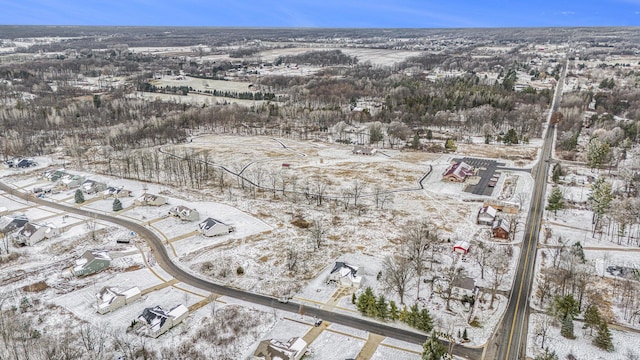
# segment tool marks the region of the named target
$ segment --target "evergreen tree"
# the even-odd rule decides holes
[[[434,329],[427,340],[423,345],[422,360],[441,360],[446,353],[446,348],[442,342],[438,338]]]
[[[592,335],[592,332],[594,328],[598,328],[601,322],[601,320],[598,308],[594,305],[591,305],[587,307],[587,308],[584,315],[585,327],[590,329],[590,335]]]
[[[351,299],[352,304],[356,304],[356,302],[357,298],[355,293],[356,292],[352,293],[352,301]]]
[[[414,149],[418,149],[420,146],[420,138],[418,133],[416,133],[413,138],[411,147]]]
[[[509,129],[507,133],[504,135],[503,139],[503,143],[507,145],[516,144],[518,144],[518,136],[516,131],[514,130],[516,129]]]
[[[575,339],[574,332],[573,317],[572,319],[571,315],[567,315],[563,320],[561,328],[561,332],[560,332],[563,337],[570,339]]]
[[[558,357],[555,351],[549,351],[547,347],[543,353],[535,357],[534,360],[558,360]]]
[[[608,155],[610,150],[610,146],[606,143],[601,141],[597,138],[592,138],[589,143],[587,153],[587,164],[591,169],[598,168],[604,163]]]
[[[465,340],[469,340],[468,337],[467,329],[465,328],[463,332],[462,339]]]
[[[394,301],[390,301],[389,304],[390,309],[389,312],[389,318],[393,321],[398,320],[399,316],[399,311],[395,302]]]
[[[410,326],[416,328],[417,328],[419,321],[420,317],[420,313],[417,304],[415,304],[410,307],[410,309],[406,323]]]
[[[458,149],[457,148],[453,139],[447,139],[445,142],[445,149],[450,152],[454,152]]]
[[[85,202],[85,200],[83,192],[79,189],[75,191],[75,203],[79,204]]]
[[[591,206],[593,213],[593,222],[596,226],[594,226],[594,230],[602,217],[610,208],[613,197],[612,192],[612,188],[611,184],[605,181],[604,177],[599,177],[596,181],[592,186],[592,191],[589,196],[588,200]]]
[[[112,207],[114,212],[115,211],[119,211],[123,209],[123,207],[121,202],[117,197],[113,202]]]
[[[433,133],[431,129],[428,129],[426,135],[427,140],[432,140],[433,138]]]
[[[548,199],[548,203],[546,208],[545,209],[554,213],[554,215],[556,214],[558,210],[564,209],[565,205],[562,192],[559,187],[554,187]]]
[[[586,258],[584,253],[584,249],[579,241],[572,245],[571,250],[570,248],[570,253],[577,258],[580,259],[583,264],[586,263]]]
[[[557,319],[562,320],[569,316],[573,317],[577,316],[580,312],[579,305],[577,301],[572,294],[569,294],[564,296],[556,295],[553,300],[550,306],[550,314],[556,317]]]
[[[552,180],[554,183],[558,183],[560,178],[562,175],[563,171],[560,163],[556,163],[553,168],[552,173]]]
[[[599,327],[597,337],[593,340],[593,344],[599,348],[606,351],[613,352],[614,348],[610,331],[609,331],[607,323],[604,321],[602,321]]]
[[[408,321],[409,315],[409,313],[406,306],[404,306],[402,310],[400,312],[399,316],[399,320],[405,323],[409,322]]]
[[[359,312],[367,316],[372,316],[368,314],[372,311],[370,309],[372,301],[375,307],[375,296],[371,287],[367,287],[363,293],[359,297],[356,305]]]
[[[423,331],[427,332],[432,330],[433,328],[433,322],[429,312],[426,308],[423,308],[420,312],[420,314],[416,328]]]
[[[376,303],[376,307],[377,317],[381,319],[386,320],[388,317],[389,313],[388,308],[388,304],[384,296],[380,295]]]

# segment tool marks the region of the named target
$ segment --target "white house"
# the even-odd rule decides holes
[[[354,147],[352,151],[353,154],[366,155],[375,155],[377,151],[377,149],[371,147],[355,146]]]
[[[475,285],[475,279],[468,277],[465,276],[461,277],[455,278],[452,284],[451,293],[452,298],[458,299],[462,299],[465,295],[471,297],[475,295],[477,291],[477,287]]]
[[[77,175],[67,174],[60,178],[59,183],[62,186],[67,189],[71,189],[79,187],[84,183],[85,179],[84,177]]]
[[[89,179],[87,179],[82,183],[81,188],[82,191],[88,194],[93,194],[104,191],[107,189],[107,185],[105,183],[99,182]]]
[[[199,224],[199,230],[202,235],[210,237],[214,236],[227,234],[233,231],[233,227],[213,218],[208,218]]]
[[[497,213],[497,209],[489,205],[485,205],[479,210],[477,218],[477,224],[482,225],[492,225],[494,220],[495,220]]]
[[[131,192],[130,191],[125,189],[121,186],[122,187],[107,187],[102,193],[103,198],[107,198],[111,197],[116,198],[122,198],[131,196]]]
[[[35,224],[29,222],[24,225],[17,235],[16,241],[20,244],[30,246],[43,240],[44,239],[49,239],[59,234],[59,229],[51,224],[41,225]]]
[[[335,282],[343,286],[355,288],[357,289],[361,287],[362,281],[362,277],[357,275],[358,267],[347,264],[343,262],[336,262],[333,268],[330,273],[328,281],[331,282]]]
[[[136,205],[143,206],[161,206],[167,204],[167,199],[164,197],[156,195],[145,193],[140,197],[134,200],[134,204]]]
[[[139,333],[151,337],[156,338],[163,334],[173,327],[177,325],[188,316],[188,308],[181,304],[171,309],[167,312],[162,307],[158,306],[151,308],[145,308],[142,314],[138,316],[137,320],[142,326],[136,330]]]
[[[467,241],[458,241],[454,244],[453,251],[464,255],[468,253],[470,245]]]
[[[262,340],[254,353],[254,360],[300,360],[305,355],[307,348],[307,343],[302,338],[294,337],[285,342],[272,339]]]
[[[169,210],[169,215],[176,217],[183,221],[195,221],[199,220],[199,212],[195,209],[191,209],[187,207],[182,205],[177,206],[173,207]]]
[[[97,308],[97,313],[104,314],[114,311],[119,308],[128,305],[141,298],[141,291],[137,286],[121,292],[117,288],[107,287],[103,287],[100,292],[96,294]]]

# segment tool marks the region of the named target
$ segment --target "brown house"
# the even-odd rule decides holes
[[[494,220],[492,227],[492,233],[493,237],[503,239],[509,239],[510,231],[510,226],[509,222],[505,219]]]

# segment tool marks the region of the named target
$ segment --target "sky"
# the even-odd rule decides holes
[[[0,0],[0,25],[109,25],[132,26],[224,26],[249,27],[390,28],[443,28],[510,27],[584,26],[640,26],[640,0],[404,0],[226,0],[57,0]]]

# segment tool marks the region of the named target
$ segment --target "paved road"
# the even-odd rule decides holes
[[[544,141],[540,159],[534,170],[535,185],[533,191],[531,204],[528,215],[519,262],[507,309],[502,322],[494,334],[493,339],[487,346],[484,358],[489,359],[511,360],[522,359],[526,358],[526,348],[528,325],[528,316],[530,292],[534,276],[534,268],[538,238],[544,209],[547,177],[548,176],[555,128],[549,125]],[[549,117],[557,110],[562,93],[562,86],[566,72],[566,63],[557,87]]]
[[[167,272],[179,281],[216,294],[227,296],[256,304],[294,313],[299,313],[301,304],[292,302],[282,303],[271,297],[224,286],[205,280],[187,272],[171,261],[166,248],[159,237],[149,229],[137,223],[120,218],[107,215],[33,197],[28,194],[0,182],[0,190],[28,201],[67,212],[89,217],[119,225],[137,233],[141,238],[145,239],[153,252],[158,264]],[[380,323],[308,306],[304,306],[305,315],[314,316],[335,323],[415,344],[422,344],[428,339],[426,335],[419,333],[396,328]],[[472,348],[459,345],[454,348],[454,354],[468,359],[480,359],[482,352],[482,348]]]

